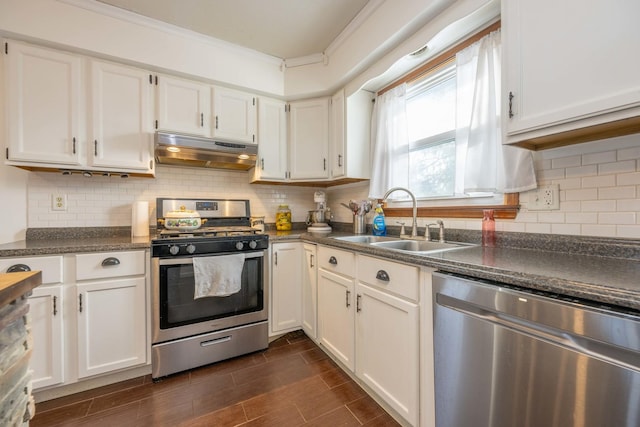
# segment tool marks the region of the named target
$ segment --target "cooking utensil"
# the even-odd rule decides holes
[[[166,229],[183,230],[194,230],[199,228],[206,220],[202,220],[198,212],[193,210],[188,210],[182,205],[179,210],[166,212],[164,219],[164,225]]]

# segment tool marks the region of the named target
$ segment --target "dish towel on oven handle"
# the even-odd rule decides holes
[[[222,255],[206,257],[193,257],[194,278],[195,282],[194,299],[206,297],[222,297],[231,295],[240,291],[241,287],[241,277],[245,259],[244,254],[234,254],[230,255]]]

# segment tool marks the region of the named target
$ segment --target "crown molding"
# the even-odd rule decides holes
[[[105,16],[145,27],[170,34],[186,38],[218,48],[237,52],[239,54],[254,57],[262,61],[280,65],[283,59],[251,49],[180,27],[113,6],[93,0],[57,0],[58,2],[63,3]]]

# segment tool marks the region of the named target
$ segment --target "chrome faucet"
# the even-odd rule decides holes
[[[425,230],[424,236],[426,241],[430,241],[431,240],[430,235],[430,226],[439,226],[439,240],[440,244],[445,242],[444,233],[444,224],[442,220],[437,220],[436,223],[431,223],[426,225]]]
[[[412,201],[412,209],[413,207],[412,216],[412,221],[413,219],[412,226],[411,237],[414,238],[418,236],[417,229],[417,206],[416,199],[413,193],[409,190],[405,188],[401,187],[394,187],[386,191],[382,199],[383,203],[387,199],[390,194],[398,190],[401,190],[407,193],[411,197]]]

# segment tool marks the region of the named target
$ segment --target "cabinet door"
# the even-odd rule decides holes
[[[506,120],[508,143],[532,137],[585,127],[640,114],[640,81],[637,70],[640,66],[640,60],[635,53],[640,35],[637,19],[640,14],[640,2],[625,2],[613,8],[610,2],[602,0],[590,2],[588,7],[580,0],[555,1],[545,0],[533,2],[520,0],[502,1],[502,11],[505,77],[503,109]],[[509,118],[509,103],[513,115]],[[514,96],[509,102],[509,94]]]
[[[82,378],[123,368],[144,364],[146,360],[146,318],[145,277],[90,282],[77,285],[78,323],[78,377]]]
[[[317,337],[317,267],[316,246],[312,244],[304,244],[303,250],[305,258],[304,262],[302,286],[302,327],[306,334],[315,341]]]
[[[90,146],[89,160],[92,165],[98,167],[139,170],[146,171],[152,169],[151,89],[150,74],[145,71],[98,61],[91,61],[92,77],[92,98],[93,112],[92,116],[93,130]]]
[[[301,243],[273,243],[272,248],[272,275],[271,298],[271,318],[272,332],[281,332],[299,329],[301,325],[302,311],[302,247]]]
[[[320,268],[318,272],[318,342],[329,351],[342,363],[349,369],[353,371],[355,366],[354,305],[355,298],[354,291],[354,279],[336,274]]]
[[[282,101],[266,98],[258,98],[258,160],[254,172],[254,180],[273,180],[284,181],[286,177],[287,167],[287,139],[286,116],[285,110],[286,104]]]
[[[220,140],[233,142],[248,143],[256,143],[257,109],[255,96],[251,94],[224,88],[215,87],[213,91],[214,95],[214,116],[213,137]]]
[[[342,90],[331,97],[331,119],[330,124],[331,138],[330,142],[331,168],[331,178],[337,178],[345,175],[345,101],[344,90]]]
[[[411,303],[358,282],[356,302],[356,375],[369,386],[412,425],[418,425],[419,386],[419,339],[418,328],[419,310],[417,304]],[[394,369],[389,369],[391,363]]]
[[[329,139],[329,124],[328,120],[329,102],[328,98],[315,99],[295,102],[290,103],[290,115],[289,120],[290,132],[289,136],[290,152],[290,178],[294,180],[315,179],[324,179],[329,177],[328,143]]]
[[[80,165],[80,148],[85,130],[81,125],[82,67],[81,57],[74,55],[19,43],[11,42],[8,46],[7,98],[8,148],[8,161],[25,161],[53,164]]]
[[[29,363],[32,374],[33,388],[36,389],[57,384],[64,382],[64,362],[63,309],[62,286],[42,286],[35,288],[28,300],[29,306],[30,324],[33,346],[33,352]]]
[[[177,132],[203,136],[211,136],[210,123],[211,93],[211,87],[207,84],[161,75],[158,78],[157,114],[158,120],[157,128],[161,130]]]

